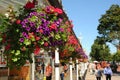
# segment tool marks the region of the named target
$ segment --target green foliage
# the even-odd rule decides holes
[[[111,56],[109,48],[106,44],[101,44],[101,40],[102,39],[98,38],[94,41],[94,43],[91,48],[90,56],[92,60],[103,61],[103,60],[107,60],[107,61],[111,60]]]
[[[8,27],[10,24],[8,21],[8,17],[7,19],[4,15],[0,14],[0,43],[3,39],[2,36],[3,38],[2,33],[6,32]]]
[[[120,50],[118,50],[113,56],[113,60],[116,61],[118,61],[119,63],[120,59]]]
[[[10,23],[7,21],[9,21],[8,18],[7,19],[4,15],[0,14],[0,33],[2,33],[7,31],[7,27],[8,27]]]
[[[101,37],[104,37],[105,41],[108,42],[109,42],[115,45],[115,46],[120,45],[120,6],[118,5],[113,5],[109,8],[110,9],[106,11],[106,14],[102,15],[102,16],[99,20],[99,25],[97,29],[99,34],[100,34]]]

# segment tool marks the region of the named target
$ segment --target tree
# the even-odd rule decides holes
[[[94,43],[91,48],[90,56],[92,60],[103,61],[103,60],[107,61],[111,60],[111,56],[109,47],[105,44],[103,44],[102,40],[101,42],[102,39],[98,37],[97,38],[94,42]]]
[[[109,8],[110,9],[106,11],[106,14],[102,15],[102,16],[99,20],[99,24],[97,29],[99,34],[100,34],[100,37],[103,37],[105,42],[110,42],[111,43],[116,47],[118,48],[116,49],[120,49],[120,6],[118,5],[113,5]]]
[[[116,61],[118,61],[119,63],[120,59],[120,50],[118,50],[113,56],[113,60]]]

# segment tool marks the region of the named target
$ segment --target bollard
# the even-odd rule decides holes
[[[70,80],[72,80],[72,58],[70,58],[70,63],[69,61],[70,69]]]
[[[55,53],[55,80],[59,80],[60,75],[59,70],[59,57],[58,48],[56,48]]]
[[[78,59],[76,59],[76,75],[77,73],[76,77],[77,79],[75,80],[78,80],[79,76],[78,75]]]

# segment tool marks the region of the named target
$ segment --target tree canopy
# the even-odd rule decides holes
[[[109,9],[109,11],[108,9],[104,15],[102,15],[102,16],[99,20],[99,24],[97,29],[100,36],[101,37],[103,38],[105,42],[109,42],[113,44],[114,46],[115,44],[115,47],[119,48],[120,46],[120,6],[118,5],[112,5]]]
[[[90,56],[92,60],[102,61],[106,60],[107,61],[111,60],[111,56],[109,47],[105,44],[101,43],[102,41],[101,42],[102,39],[98,37],[94,42],[94,43],[91,48]]]
[[[119,63],[120,59],[120,50],[119,50],[112,56],[114,61],[118,61]]]

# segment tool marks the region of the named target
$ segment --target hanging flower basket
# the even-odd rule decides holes
[[[28,61],[32,62],[31,55],[33,52],[35,55],[39,54],[39,53],[41,49],[42,48],[46,50],[49,50],[56,47],[61,47],[67,40],[67,27],[68,27],[64,22],[62,18],[59,18],[59,14],[60,16],[63,12],[61,9],[53,7],[54,6],[47,6],[44,8],[40,8],[37,6],[36,6],[34,1],[32,2],[28,2],[24,7],[19,10],[19,15],[18,12],[16,15],[13,11],[13,13],[10,13],[18,16],[14,16],[14,18],[6,19],[4,19],[5,23],[0,23],[0,28],[5,26],[5,29],[2,29],[0,35],[0,43],[5,46],[5,55],[7,55],[8,65],[9,66],[14,66],[18,67],[23,66],[26,62],[26,60],[30,60]],[[7,24],[7,25],[4,24],[8,23]]]

